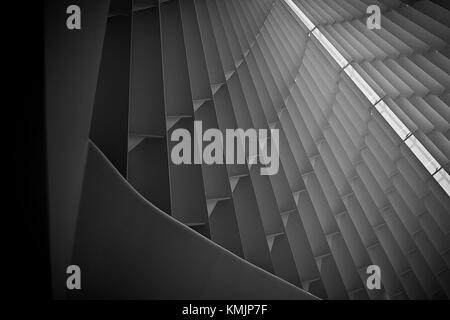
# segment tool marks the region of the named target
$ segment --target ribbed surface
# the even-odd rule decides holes
[[[399,1],[388,1],[376,2],[382,8],[382,29],[374,32],[367,29],[365,25],[365,9],[373,2],[349,1],[302,1],[297,3],[303,8],[305,13],[328,39],[338,48],[340,52],[352,65],[403,122],[437,161],[439,165],[449,171],[449,155],[450,149],[449,134],[450,130],[449,117],[449,89],[450,84],[448,43],[450,39],[449,23],[441,19],[450,12],[429,1],[418,1],[412,6],[404,5]],[[448,178],[446,186],[450,188]]]
[[[443,189],[319,42],[308,35],[309,31],[284,1],[266,0],[175,0],[171,1],[135,1],[132,20],[130,113],[127,175],[131,184],[150,201],[166,212],[232,252],[319,297],[333,299],[421,299],[448,298],[450,294],[450,199]],[[411,8],[396,1],[320,0],[293,1],[361,75],[447,171],[449,167],[450,110],[449,81],[449,26],[445,11],[429,1],[418,1]],[[204,129],[280,129],[280,170],[276,176],[260,176],[260,165],[174,165],[170,160],[171,143],[169,138],[174,129],[183,128],[193,133],[195,121],[202,121]],[[367,5],[379,4],[383,11],[382,30],[367,31],[364,17]],[[381,266],[383,289],[368,291],[366,267],[373,264]]]
[[[442,18],[450,13],[429,1],[420,1],[411,6],[405,6],[399,1],[368,2],[354,1],[294,1],[327,38],[363,77],[392,110],[408,127],[439,163],[448,171],[449,133],[449,99],[448,89],[450,85],[448,50],[450,30]],[[351,123],[341,119],[349,138],[360,151],[364,161],[357,169],[360,178],[368,187],[370,197],[382,214],[378,223],[372,224],[380,242],[403,286],[408,297],[435,297],[442,290],[449,294],[448,256],[449,240],[449,198],[430,177],[431,176],[375,111],[372,118],[349,116]],[[372,4],[378,4],[382,10],[382,29],[374,32],[367,29],[365,23],[365,9]],[[348,110],[349,103],[355,105],[355,96],[348,101],[340,100],[340,90],[335,102]],[[377,221],[377,210],[373,210],[373,216],[368,219]],[[415,276],[418,284],[414,287],[411,281]],[[351,156],[352,147],[345,152]],[[343,136],[336,132],[337,136],[344,141]],[[362,204],[372,202],[368,198]],[[370,171],[374,177],[369,180]],[[362,103],[356,103],[360,109]]]

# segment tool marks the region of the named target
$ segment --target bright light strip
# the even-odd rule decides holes
[[[310,31],[312,31],[315,27],[315,26],[311,20],[304,14],[292,0],[285,0],[285,1],[290,7],[294,12],[300,19],[308,29]]]
[[[312,31],[312,33],[322,45],[330,54],[339,65],[342,69],[343,68],[348,65],[349,65],[349,63],[341,54],[331,42],[324,36],[320,30],[316,28],[316,29]]]
[[[422,144],[416,137],[412,135],[412,136],[408,138],[405,142],[406,144],[416,156],[419,160],[432,175],[436,173],[436,171],[440,169],[441,167],[438,162],[434,158]]]
[[[344,70],[345,72],[350,78],[358,87],[373,105],[380,101],[382,99],[381,98],[372,88],[351,65],[348,65]]]
[[[404,124],[386,104],[384,101],[380,101],[380,102],[376,104],[375,108],[380,114],[388,123],[399,136],[403,141],[411,135],[411,131]]]
[[[435,179],[445,191],[449,194],[450,186],[450,177],[448,173],[443,169],[442,169],[439,171],[433,176]]]
[[[349,63],[336,48],[292,0],[284,0],[285,2],[313,35],[332,57],[366,97],[380,114],[410,149],[413,153],[444,190],[450,197],[450,175],[442,168],[438,162],[416,137],[415,137],[407,127],[395,114],[373,89]]]

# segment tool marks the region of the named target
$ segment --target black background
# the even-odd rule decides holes
[[[4,147],[5,155],[9,155],[8,165],[4,165],[4,179],[3,184],[8,193],[4,194],[9,205],[3,205],[3,217],[13,218],[11,223],[8,218],[2,222],[5,237],[4,244],[10,252],[6,263],[8,270],[6,282],[12,281],[9,297],[15,299],[51,299],[49,251],[48,244],[48,226],[46,181],[44,66],[44,1],[14,2],[14,8],[2,9],[2,16],[7,26],[4,30],[8,33],[9,44],[3,47],[13,56],[9,59],[4,59],[4,65],[12,73],[7,84],[13,86],[3,94],[4,101],[3,108],[7,113],[3,119],[4,141],[12,145]],[[7,194],[12,190],[12,195]]]

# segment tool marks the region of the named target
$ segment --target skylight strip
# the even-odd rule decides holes
[[[292,0],[284,0],[285,2],[301,20],[311,33],[328,52],[371,103],[380,114],[405,143],[405,144],[413,153],[450,197],[450,177],[446,170],[442,168],[438,162],[431,154],[389,107],[375,91],[349,63],[336,48],[317,27],[311,21]]]
[[[450,175],[443,169],[441,169],[433,176],[434,178],[439,184],[447,193],[449,196],[450,194]]]
[[[361,76],[356,70],[353,66],[349,65],[344,69],[345,72],[358,87],[361,91],[373,105],[374,105],[381,100],[381,98],[372,88]]]
[[[324,36],[320,30],[316,28],[311,32],[322,45],[330,54],[339,65],[342,69],[343,68],[349,64],[349,63],[341,54],[331,42]]]
[[[380,100],[375,106],[375,107],[380,114],[388,123],[392,128],[399,136],[402,140],[404,140],[410,136],[411,132],[406,126],[397,116],[387,105],[384,101]]]
[[[440,169],[441,167],[439,163],[436,160],[428,151],[417,138],[413,135],[412,134],[405,142],[406,144],[419,160],[432,175],[436,173],[436,171]]]
[[[290,7],[294,12],[300,19],[308,29],[310,31],[312,31],[315,27],[314,23],[306,16],[292,0],[285,0],[285,1]]]

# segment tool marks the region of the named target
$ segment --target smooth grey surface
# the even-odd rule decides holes
[[[213,243],[156,208],[136,192],[112,165],[95,145],[90,143],[78,223],[73,263],[82,266],[84,289],[69,295],[73,299],[314,299],[311,295],[280,279],[252,265]]]

